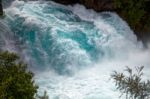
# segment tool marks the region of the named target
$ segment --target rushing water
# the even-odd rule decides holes
[[[30,1],[26,2],[22,1],[14,1],[12,5],[5,10],[6,16],[4,20],[0,19],[0,30],[0,34],[0,45],[1,49],[6,50],[14,51],[21,55],[24,60],[28,63],[30,67],[35,73],[35,78],[36,82],[39,86],[39,95],[45,90],[47,91],[50,99],[118,99],[120,93],[116,90],[114,85],[111,80],[109,80],[110,75],[113,70],[119,70],[123,69],[125,65],[134,66],[145,65],[146,69],[147,76],[149,75],[148,70],[149,70],[148,65],[150,64],[149,59],[150,54],[148,49],[144,49],[142,43],[137,41],[137,39],[133,32],[129,27],[116,13],[108,12],[97,13],[92,10],[86,10],[83,6],[79,5],[69,6],[64,6],[53,2],[39,1]]]

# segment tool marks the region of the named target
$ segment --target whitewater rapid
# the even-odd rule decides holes
[[[126,65],[131,67],[145,65],[145,78],[148,78],[150,75],[148,72],[150,69],[149,67],[150,63],[150,53],[149,49],[145,49],[140,41],[137,41],[137,38],[126,22],[121,19],[116,13],[108,12],[97,13],[92,10],[88,10],[83,6],[79,5],[69,6],[65,6],[49,1],[29,1],[27,2],[15,0],[11,6],[5,9],[6,17],[0,20],[0,29],[0,34],[0,45],[1,49],[6,50],[13,51],[19,54],[22,59],[26,61],[32,71],[35,72],[35,80],[39,87],[38,93],[41,94],[46,90],[48,94],[50,99],[119,99],[120,94],[116,89],[112,80],[109,79],[112,72],[114,70],[122,71]]]

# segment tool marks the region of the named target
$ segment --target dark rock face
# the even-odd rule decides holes
[[[114,11],[115,7],[114,8],[113,0],[52,0],[59,3],[66,4],[67,5],[68,4],[72,4],[79,3],[85,5],[87,8],[96,10],[97,11],[107,11],[105,10],[110,11]]]
[[[105,10],[109,11],[113,11],[114,10],[113,1],[111,0],[80,0],[80,3],[84,5],[88,8],[92,8],[97,11],[107,11]]]
[[[79,3],[79,0],[52,0],[59,3],[69,5],[67,4],[72,4]]]
[[[3,15],[3,9],[2,4],[2,0],[0,0],[0,16]]]

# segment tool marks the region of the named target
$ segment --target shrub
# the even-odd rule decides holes
[[[116,84],[118,90],[122,92],[122,93],[121,97],[124,94],[126,94],[126,99],[150,99],[150,82],[149,80],[145,81],[142,80],[143,73],[142,71],[144,67],[144,66],[140,67],[136,67],[136,71],[134,74],[133,71],[131,68],[127,67],[126,72],[129,74],[127,75],[123,74],[125,73],[119,73],[115,71],[111,76],[111,78],[113,78]]]
[[[146,13],[144,9],[145,7],[145,0],[114,0],[114,4],[117,10],[118,8],[119,12],[124,19],[128,22],[130,26],[134,29],[136,28],[136,26],[140,25],[143,17],[144,17],[145,13]]]
[[[34,83],[33,77],[33,73],[27,70],[27,65],[22,62],[19,61],[19,57],[16,54],[7,52],[0,52],[0,99],[34,99],[35,93],[37,92],[37,88],[38,88]]]

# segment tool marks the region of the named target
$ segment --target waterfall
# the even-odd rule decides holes
[[[0,20],[0,48],[3,50],[8,50],[13,51],[19,54],[30,67],[29,68],[35,72],[35,78],[36,82],[39,86],[39,91],[40,95],[45,89],[48,92],[50,99],[118,99],[120,93],[116,91],[113,83],[109,79],[110,73],[114,70],[122,70],[123,66],[129,66],[144,65],[147,69],[146,74],[149,69],[148,66],[150,64],[149,59],[150,54],[149,49],[144,49],[142,44],[137,38],[126,22],[121,19],[115,12],[104,12],[98,13],[92,10],[87,10],[83,5],[66,6],[55,3],[51,1],[31,1],[25,2],[16,0],[9,7],[5,9],[6,17]]]

